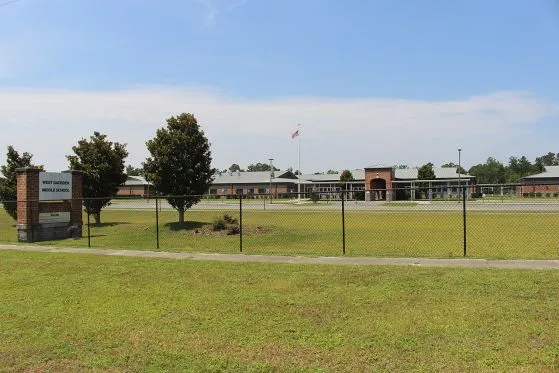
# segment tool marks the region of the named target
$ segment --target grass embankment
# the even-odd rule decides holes
[[[359,256],[461,257],[463,253],[463,228],[461,211],[435,212],[405,211],[397,209],[393,211],[346,211],[346,255]],[[340,211],[295,211],[281,210],[259,211],[246,209],[243,213],[243,253],[321,256],[342,254],[342,221]],[[559,259],[558,213],[534,213],[486,212],[468,212],[468,256],[482,258],[510,258]],[[209,235],[205,233],[215,218],[226,213],[239,219],[239,212],[233,207],[219,211],[189,210],[186,215],[187,227],[178,227],[176,223],[177,215],[175,211],[163,211],[159,213],[160,231],[160,250],[199,252],[239,252],[239,235]],[[156,248],[155,212],[134,210],[107,210],[102,213],[102,226],[91,225],[91,246],[99,248],[114,248],[152,250]],[[0,242],[16,244],[16,231],[13,220],[0,210]],[[44,242],[40,244],[66,246],[87,247],[87,227],[83,226],[83,239]]]
[[[557,318],[559,283],[559,271],[486,270],[402,267],[362,267],[206,262],[0,251],[0,366],[7,371],[212,371],[379,371],[552,371],[559,368],[559,322]]]

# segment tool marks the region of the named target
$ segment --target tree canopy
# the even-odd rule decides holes
[[[260,162],[255,164],[251,164],[247,167],[247,171],[250,172],[266,171],[270,171],[271,169],[270,165],[266,163],[260,163]],[[276,168],[274,165],[274,171],[279,171],[279,168]]]
[[[148,141],[146,145],[151,156],[143,164],[147,180],[153,183],[158,192],[168,196],[167,200],[171,206],[179,212],[179,224],[184,224],[184,214],[187,209],[200,201],[202,194],[206,193],[216,170],[211,167],[212,160],[209,142],[193,114],[187,113],[182,114],[168,118],[166,127],[158,129],[154,138]]]
[[[347,170],[343,170],[340,176],[340,185],[344,190],[348,182],[351,182],[355,180],[353,175],[352,175],[351,171]]]
[[[8,146],[7,151],[7,160],[5,165],[1,166],[2,177],[0,180],[0,200],[4,201],[3,206],[6,211],[13,219],[17,219],[17,205],[15,202],[17,198],[17,177],[16,168],[32,167],[32,154],[25,152],[20,155],[12,146]],[[42,166],[37,166],[42,169]]]
[[[126,174],[129,176],[143,176],[144,172],[143,168],[136,168],[131,165],[127,165],[129,166],[126,166]]]
[[[559,154],[556,154],[552,152],[548,152],[547,154],[536,158],[535,161],[535,171],[539,173],[543,172],[545,166],[555,166],[559,165]]]
[[[237,164],[233,164],[229,167],[228,171],[231,172],[242,172],[245,170],[242,170],[240,166]]]
[[[469,170],[469,174],[476,177],[478,184],[497,184],[506,182],[506,170],[504,165],[493,157],[489,157],[485,163],[472,166]]]
[[[78,141],[78,145],[72,147],[74,154],[67,156],[71,169],[79,170],[83,172],[83,197],[85,198],[83,202],[86,212],[94,216],[95,222],[98,225],[101,221],[101,210],[110,203],[111,199],[116,195],[119,186],[125,182],[127,178],[125,171],[125,160],[128,155],[125,144],[111,142],[107,140],[107,136],[98,132],[96,132],[88,139],[83,138]]]
[[[418,169],[418,179],[423,180],[434,180],[435,178],[435,174],[432,163],[428,163],[423,165]]]

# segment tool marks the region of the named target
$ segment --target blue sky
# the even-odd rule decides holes
[[[185,111],[195,113],[211,141],[215,167],[224,168],[235,162],[242,166],[274,157],[279,167],[296,166],[296,144],[288,135],[302,122],[302,169],[307,172],[339,168],[361,168],[374,163],[419,165],[429,161],[439,164],[456,159],[456,148],[463,147],[464,163],[468,166],[493,156],[505,161],[509,155],[528,155],[531,159],[544,152],[559,151],[554,140],[559,133],[559,68],[559,4],[553,0],[436,1],[432,0],[281,0],[213,0],[61,1],[22,0],[0,7],[0,148],[10,144],[34,154],[36,161],[53,170],[64,169],[72,144],[96,130],[129,145],[129,163],[137,165],[147,156],[144,144],[167,117]]]

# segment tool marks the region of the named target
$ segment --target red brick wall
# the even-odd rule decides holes
[[[82,225],[82,213],[83,191],[83,186],[82,184],[83,180],[83,176],[82,172],[78,171],[70,171],[72,174],[72,197],[70,209],[71,215],[71,223],[74,224]]]
[[[392,168],[384,168],[382,169],[365,169],[365,191],[370,190],[371,181],[377,179],[377,178],[386,180],[386,189],[392,189],[392,184],[394,172]]]
[[[16,181],[17,179],[17,224],[33,224],[38,222],[39,212],[39,205],[38,201],[39,197],[39,175],[40,169],[36,168],[26,168],[17,170]]]

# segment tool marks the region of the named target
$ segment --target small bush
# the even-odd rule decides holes
[[[536,193],[535,192],[535,197],[540,198],[542,197],[542,193],[540,192]]]
[[[227,225],[223,218],[216,218],[213,223],[213,229],[214,231],[218,231],[226,229]]]
[[[227,214],[224,214],[222,218],[223,221],[228,224],[237,224],[238,222],[238,220]]]
[[[230,225],[227,230],[227,235],[236,235],[240,233],[240,229],[238,225]]]

